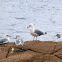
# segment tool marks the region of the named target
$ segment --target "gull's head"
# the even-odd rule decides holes
[[[5,37],[12,37],[10,35],[6,34]]]
[[[44,33],[47,34],[47,32]]]
[[[34,25],[31,23],[30,23],[27,28],[30,30],[34,29]]]
[[[56,34],[54,37],[60,38],[62,36],[60,34]]]
[[[16,39],[20,37],[20,35],[16,35]]]

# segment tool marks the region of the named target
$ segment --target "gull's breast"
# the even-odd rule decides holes
[[[39,35],[33,32],[31,32],[29,33],[33,36],[37,36]]]

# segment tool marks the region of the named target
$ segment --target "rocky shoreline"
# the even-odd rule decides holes
[[[62,62],[62,42],[58,42],[48,41],[26,41],[23,47],[24,50],[23,52],[21,51],[17,51],[17,49],[21,49],[22,47],[23,46],[16,46],[14,42],[11,42],[7,44],[0,45],[0,62]],[[11,48],[14,48],[15,49],[13,53],[11,53]]]

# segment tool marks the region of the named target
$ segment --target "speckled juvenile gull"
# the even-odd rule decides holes
[[[6,43],[10,41],[9,37],[12,37],[9,35],[5,35],[5,38],[0,39],[0,44]]]
[[[34,36],[35,39],[35,36],[37,41],[37,37],[41,35],[47,34],[47,32],[43,33],[42,31],[35,29],[33,24],[32,23],[28,25],[30,26],[26,27],[29,29],[31,35]],[[34,39],[33,38],[33,40],[34,40]]]

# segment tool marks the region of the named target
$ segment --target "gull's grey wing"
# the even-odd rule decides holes
[[[7,41],[9,40],[7,39],[0,39],[0,44],[2,44],[6,42]]]
[[[36,29],[35,31],[34,29],[34,33],[38,34],[40,37],[40,35],[44,35],[45,34],[41,31]]]
[[[24,44],[23,39],[16,39],[16,43],[15,41],[16,45],[22,45],[23,47]]]
[[[19,40],[21,41],[21,44],[23,47],[24,43],[23,39]]]
[[[17,44],[15,45],[20,45],[20,42],[18,38],[15,43]]]

